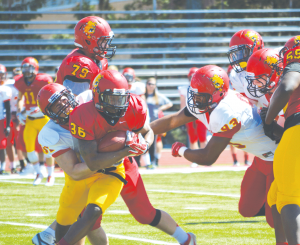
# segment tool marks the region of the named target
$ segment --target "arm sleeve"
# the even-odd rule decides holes
[[[69,129],[73,137],[80,139],[87,140],[95,140],[95,136],[93,128],[93,122],[92,124],[93,119],[88,113],[84,113],[87,111],[82,110],[81,106],[79,106],[74,109],[70,115],[69,124]]]
[[[187,107],[186,108],[185,106],[184,111],[185,116],[190,117],[191,117],[198,118],[196,117],[189,111]]]

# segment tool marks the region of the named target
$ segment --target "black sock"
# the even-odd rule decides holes
[[[27,156],[26,159],[27,163],[30,163],[30,161]]]
[[[45,162],[43,161],[39,162],[41,167],[42,166],[43,166]]]
[[[25,166],[24,160],[19,160],[21,168],[22,170]]]

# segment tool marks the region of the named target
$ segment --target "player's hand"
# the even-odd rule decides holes
[[[172,156],[177,157],[181,157],[179,154],[179,149],[183,147],[186,147],[183,143],[179,142],[175,142],[174,144],[173,142],[172,149]]]
[[[11,130],[9,126],[5,128],[4,131],[5,136],[8,137],[10,133],[10,129]]]
[[[131,156],[138,156],[143,154],[147,152],[148,150],[148,142],[146,142],[144,138],[141,134],[137,135],[134,133],[130,131],[127,131],[126,144],[126,146],[128,146],[132,149],[128,152],[131,153]]]
[[[22,125],[25,125],[26,121],[26,114],[24,114],[20,112],[21,113],[17,113],[17,117],[19,121]]]

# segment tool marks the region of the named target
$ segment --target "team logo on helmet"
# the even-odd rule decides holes
[[[296,36],[294,40],[295,45],[296,44],[300,44],[300,36]]]
[[[93,90],[95,93],[95,90],[97,87],[100,81],[103,77],[103,75],[99,74],[95,79],[93,83]]]
[[[279,59],[275,59],[277,58],[271,56],[267,56],[265,61],[263,62],[266,63],[271,67],[272,67],[277,64],[278,60]]]
[[[251,31],[247,31],[246,35],[244,36],[248,37],[253,40],[254,43],[256,41],[258,46],[259,45],[260,45],[259,39],[256,33],[255,33]]]
[[[88,21],[84,27],[84,30],[83,30],[89,40],[91,37],[91,35],[95,33],[95,31],[97,23],[90,21]]]
[[[224,83],[223,78],[218,75],[215,74],[214,76],[209,79],[212,81],[214,86],[217,90],[222,91],[222,90]]]

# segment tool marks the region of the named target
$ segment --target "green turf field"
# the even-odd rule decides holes
[[[184,174],[159,174],[142,176],[151,201],[154,207],[168,212],[177,222],[185,230],[196,234],[198,244],[232,244],[236,245],[241,244],[260,244],[264,245],[275,244],[273,231],[265,221],[265,217],[243,218],[238,212],[238,199],[240,185],[244,172],[223,171],[219,172]],[[31,185],[32,181],[27,179],[14,180],[30,184],[0,182],[0,200],[1,206],[0,213],[0,245],[21,245],[31,244],[31,239],[35,234],[43,229],[23,225],[28,224],[43,225],[48,226],[55,219],[59,197],[64,182],[64,178],[57,178],[55,183],[62,184],[47,188],[42,185],[35,187]],[[123,245],[144,244],[158,244],[157,241],[176,244],[176,240],[171,237],[152,227],[138,224],[129,213],[115,214],[114,211],[128,210],[121,198],[119,197],[104,216],[102,223],[107,234],[128,236],[129,239],[109,237],[111,244]],[[42,214],[49,215],[44,217],[28,216],[28,214]],[[149,239],[150,241],[129,240],[131,238]],[[21,224],[9,225],[1,222],[9,222]],[[199,192],[212,193],[217,195],[199,194]],[[233,197],[218,195],[219,194],[232,194]],[[174,193],[165,191],[181,191],[185,193]],[[90,244],[87,240],[86,244]]]

